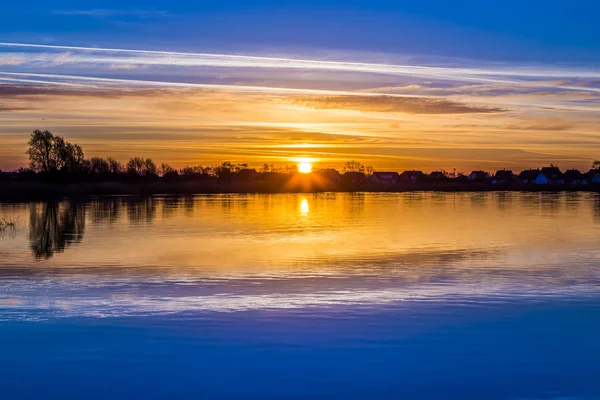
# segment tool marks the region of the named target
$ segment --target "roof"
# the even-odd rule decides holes
[[[472,173],[468,176],[473,176],[476,178],[485,178],[489,176],[489,175],[487,172],[479,170],[480,171],[472,171]]]
[[[352,171],[348,171],[350,172],[346,172],[342,175],[345,177],[365,177],[365,174],[362,172]]]
[[[430,177],[435,178],[441,178],[446,177],[446,174],[444,172],[440,171],[434,171],[429,174]]]
[[[562,177],[562,173],[559,168],[555,167],[545,167],[541,169],[541,173],[545,175],[546,177],[547,178],[554,179]]]
[[[519,175],[519,179],[524,180],[535,180],[538,175],[539,175],[540,171],[539,169],[529,169],[531,170],[526,170],[522,171]]]
[[[500,180],[511,180],[513,177],[513,172],[510,170],[498,170],[495,175],[495,179]]]
[[[579,171],[575,169],[570,169],[572,170],[568,170],[563,174],[564,179],[569,180],[567,181],[579,180],[583,178],[583,174]]]
[[[365,174],[361,172],[351,171],[353,172],[345,172],[342,176],[342,180],[343,178],[345,182],[352,181],[364,181],[368,180]]]
[[[315,173],[323,175],[332,175],[339,176],[340,174],[336,169],[328,168],[326,169],[321,169],[314,171]]]
[[[400,176],[405,177],[419,177],[424,176],[424,173],[422,171],[416,170],[413,170],[409,171],[405,171],[400,174]]]
[[[398,172],[373,172],[372,176],[376,176],[379,177],[388,175],[395,176],[399,176]]]

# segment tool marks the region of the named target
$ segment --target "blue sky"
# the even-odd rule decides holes
[[[541,1],[508,0],[503,2],[426,0],[416,1],[355,0],[295,1],[254,0],[188,1],[97,1],[93,2],[65,1],[48,2],[36,0],[31,2],[11,2],[3,6],[3,23],[0,27],[0,38],[5,41],[52,42],[107,45],[119,41],[130,46],[146,48],[175,47],[182,50],[229,49],[239,51],[284,47],[337,49],[379,52],[429,54],[501,61],[515,60],[565,62],[599,61],[600,45],[599,2],[590,0],[568,1],[551,0]]]

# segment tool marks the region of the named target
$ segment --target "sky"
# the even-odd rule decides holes
[[[215,164],[224,161],[284,165],[309,157],[319,166],[340,168],[346,160],[358,160],[379,170],[423,170],[522,169],[549,165],[586,170],[600,155],[600,8],[598,1],[506,1],[496,4],[479,1],[386,1],[382,0],[310,1],[91,1],[36,1],[4,4],[0,38],[0,169],[9,170],[26,165],[26,143],[32,129],[48,129],[83,147],[86,156],[111,156],[125,162],[131,156],[149,157],[178,167]]]

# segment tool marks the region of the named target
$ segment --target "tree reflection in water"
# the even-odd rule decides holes
[[[60,203],[52,202],[39,205],[32,205],[30,209],[30,226],[29,235],[30,247],[34,256],[38,259],[44,258],[49,259],[56,253],[61,253],[69,246],[74,243],[79,243],[83,239],[85,228],[85,205],[71,202],[64,202]]]
[[[129,221],[133,224],[142,224],[144,223],[149,224],[153,222],[156,217],[157,204],[157,200],[151,197],[140,199],[127,199],[125,200],[127,207],[127,213]]]

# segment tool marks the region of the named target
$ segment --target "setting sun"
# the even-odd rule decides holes
[[[300,162],[298,165],[298,171],[301,173],[310,173],[312,170],[312,164],[309,162]]]

